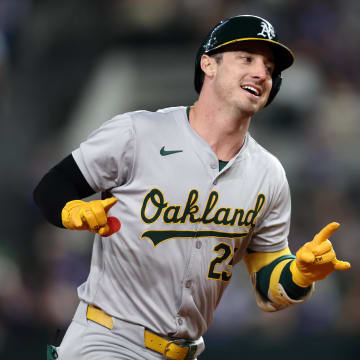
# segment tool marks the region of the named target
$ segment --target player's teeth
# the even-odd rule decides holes
[[[249,86],[243,86],[242,88],[246,90],[248,90],[252,93],[258,96],[259,94],[258,90],[253,87]]]

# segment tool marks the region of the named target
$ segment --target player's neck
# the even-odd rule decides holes
[[[220,107],[218,107],[214,104],[199,99],[190,110],[190,124],[195,131],[209,144],[217,155],[220,160],[228,161],[236,155],[244,143],[250,122],[251,117],[242,117],[230,111],[226,112]]]

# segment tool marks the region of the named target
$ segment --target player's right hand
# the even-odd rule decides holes
[[[87,230],[98,234],[102,236],[107,234],[110,230],[109,226],[107,223],[107,214],[111,207],[117,202],[117,198],[114,197],[103,200],[95,200],[87,202],[80,200],[74,200],[67,203],[63,209],[61,215],[63,224],[65,228],[73,230]]]

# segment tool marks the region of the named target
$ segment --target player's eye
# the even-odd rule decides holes
[[[274,67],[270,65],[266,67],[268,73],[271,75],[273,74],[274,68]]]
[[[245,56],[241,58],[246,62],[249,63],[253,62],[252,61],[252,57],[248,56]]]

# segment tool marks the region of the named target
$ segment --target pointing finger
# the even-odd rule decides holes
[[[340,224],[336,222],[332,222],[327,225],[314,237],[313,242],[317,245],[321,243],[330,238],[331,235],[339,228]]]
[[[113,198],[109,198],[102,200],[101,201],[102,205],[104,208],[105,212],[108,212],[110,209],[118,200],[116,197],[111,197]]]
[[[107,220],[107,218],[105,210],[101,203],[97,202],[93,202],[91,208],[97,220],[99,226],[103,226],[106,224]]]

